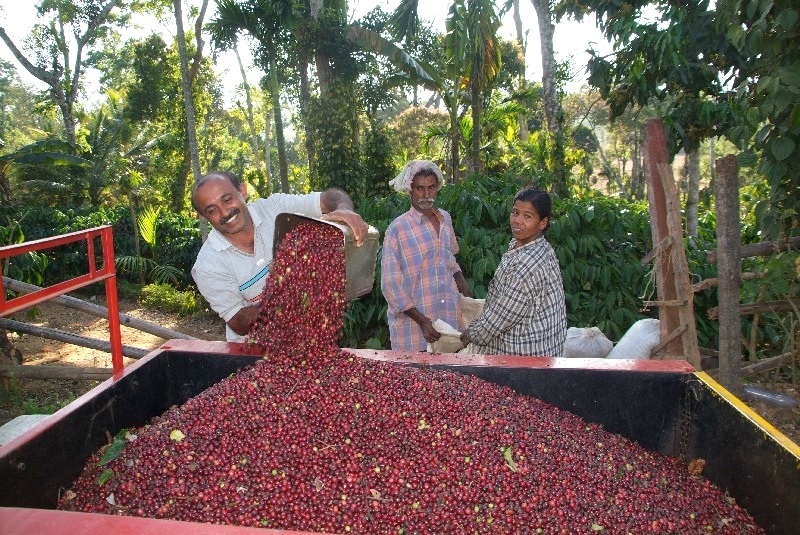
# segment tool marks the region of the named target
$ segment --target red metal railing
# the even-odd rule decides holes
[[[8,300],[5,295],[5,287],[0,294],[0,317],[9,315],[66,293],[104,280],[106,296],[110,334],[113,374],[119,373],[123,369],[121,333],[120,329],[112,230],[111,226],[107,225],[86,230],[9,246],[0,247],[0,266],[8,258],[31,252],[43,250],[80,241],[87,241],[88,273]],[[99,270],[96,264],[94,239],[99,237],[102,251],[102,266]]]

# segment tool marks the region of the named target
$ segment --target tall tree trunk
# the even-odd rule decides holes
[[[317,170],[316,161],[316,140],[312,129],[309,122],[309,110],[311,99],[308,76],[308,58],[304,50],[300,58],[300,111],[304,126],[305,138],[305,143],[307,154],[311,184],[316,183]]]
[[[704,205],[707,209],[710,205],[711,197],[710,193],[714,191],[716,180],[716,168],[715,145],[715,137],[712,136],[709,140],[709,184],[703,199]]]
[[[328,94],[329,89],[334,77],[330,62],[330,58],[326,52],[322,47],[316,47],[314,54],[315,63],[319,86],[320,98],[325,100]],[[318,22],[319,12],[323,7],[323,0],[310,0],[309,10],[312,21],[316,24]]]
[[[525,56],[526,44],[526,36],[523,32],[522,23],[520,12],[520,0],[513,0],[513,18],[515,26],[517,41],[522,51],[522,71],[519,80],[519,90],[522,91],[526,88],[527,84],[525,76],[526,64]],[[518,113],[519,136],[522,141],[528,141],[529,137],[528,120],[527,114]]]
[[[470,167],[472,173],[479,173],[482,169],[480,152],[481,140],[482,102],[480,89],[473,82],[471,89],[471,101],[473,125],[472,129],[471,162]]]
[[[543,104],[549,132],[553,139],[552,147],[554,164],[553,173],[560,181],[553,184],[554,193],[561,196],[565,195],[567,191],[567,170],[565,164],[565,143],[563,131],[563,112],[558,94],[557,66],[555,58],[553,39],[555,27],[552,21],[552,15],[549,0],[530,0],[537,14],[539,28],[543,75],[542,79],[543,95]]]
[[[272,140],[272,117],[271,110],[268,110],[264,116],[265,123],[264,136],[264,159],[266,171],[266,175],[267,183],[265,191],[267,193],[272,193],[274,190],[274,186],[272,178],[271,156]]]
[[[184,103],[184,109],[186,118],[188,150],[191,168],[196,182],[201,176],[199,161],[199,151],[196,134],[195,113],[192,91],[192,81],[190,77],[184,29],[183,27],[182,0],[173,0],[173,5],[177,31],[177,40],[180,60],[181,80],[181,85]],[[184,198],[186,191],[185,178],[182,187],[174,189],[176,194],[171,203],[174,210],[179,211],[184,208]],[[179,188],[181,193],[178,198]]]
[[[238,51],[238,46],[234,45],[233,49],[239,66],[243,82],[247,109],[246,110],[246,115],[250,133],[251,146],[253,154],[254,164],[257,172],[261,175],[262,171],[259,145],[258,141],[258,137],[255,126],[253,107],[250,88],[247,78],[245,69]],[[260,191],[259,193],[263,195]]]
[[[695,149],[690,152],[686,155],[687,179],[687,197],[685,209],[686,231],[688,236],[695,237],[698,235],[698,215],[699,199],[700,177],[700,157],[699,150]]]
[[[459,151],[460,131],[457,113],[452,110],[450,112],[450,129],[451,137],[450,156],[451,178],[453,182],[460,182],[459,169],[460,161]]]
[[[281,192],[285,193],[289,193],[288,171],[288,165],[281,112],[280,97],[280,90],[277,75],[277,64],[275,56],[276,52],[274,48],[269,51],[269,68],[270,92],[272,97],[272,101],[274,114],[276,143],[278,151]]]
[[[6,173],[7,165],[3,163],[0,163],[0,205],[7,206],[15,204],[11,190],[9,177]]]
[[[555,58],[553,41],[554,33],[554,26],[552,22],[552,17],[548,0],[530,0],[537,14],[539,28],[543,75],[542,80],[544,110],[549,130],[556,136],[562,135],[563,128],[561,123],[562,119],[561,105],[558,97],[557,66]]]

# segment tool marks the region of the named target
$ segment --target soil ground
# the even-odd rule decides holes
[[[83,394],[99,383],[92,381],[15,379],[0,381],[0,426],[22,414],[50,413]],[[32,335],[9,333],[10,339],[23,354],[25,365],[41,365],[93,367],[112,367],[110,353],[55,341]],[[119,311],[202,339],[224,340],[224,323],[215,315],[208,314],[186,317],[164,313],[143,307],[134,301],[121,298]],[[45,303],[38,306],[38,316],[33,320],[18,313],[17,320],[103,340],[109,340],[108,321],[103,319],[52,303]],[[761,402],[747,402],[752,409],[795,443],[800,445],[800,408],[788,409]],[[158,348],[165,340],[145,332],[121,326],[122,344],[149,350]],[[758,386],[800,400],[800,390],[785,377],[770,372],[760,376]],[[101,298],[96,304],[105,305]],[[126,358],[124,363],[134,362]]]

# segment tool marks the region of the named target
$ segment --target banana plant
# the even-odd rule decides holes
[[[118,271],[122,273],[141,274],[146,274],[147,278],[157,283],[179,284],[181,279],[181,273],[179,269],[170,265],[162,265],[157,262],[156,253],[158,249],[158,236],[157,227],[161,209],[148,206],[140,212],[137,218],[137,224],[140,236],[149,246],[152,256],[151,258],[141,256],[120,256],[115,259],[115,264]]]

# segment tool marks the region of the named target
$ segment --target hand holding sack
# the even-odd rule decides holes
[[[437,342],[427,344],[427,351],[430,353],[455,353],[462,349],[463,345],[460,339],[461,333],[449,324],[441,319],[437,319],[432,323],[433,327],[442,335]]]

